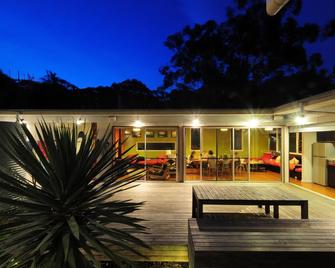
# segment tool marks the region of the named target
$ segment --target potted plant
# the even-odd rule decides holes
[[[123,256],[122,252],[129,251],[139,254],[138,248],[147,246],[133,234],[137,232],[144,232],[145,228],[140,224],[141,220],[129,214],[141,208],[142,203],[133,202],[129,200],[117,200],[115,194],[133,187],[136,180],[143,176],[142,172],[131,165],[137,156],[125,157],[125,153],[117,157],[117,151],[116,144],[108,145],[112,132],[110,128],[96,143],[94,130],[90,129],[81,138],[81,142],[77,143],[78,131],[76,125],[69,126],[64,124],[58,126],[42,121],[35,126],[35,138],[25,124],[16,124],[13,130],[8,129],[2,130],[0,148],[16,165],[0,165],[0,188],[2,192],[0,199],[1,210],[0,231],[0,253],[1,267],[99,267],[101,263],[97,259],[97,255],[102,255],[106,259],[111,260],[119,266],[130,262]]]

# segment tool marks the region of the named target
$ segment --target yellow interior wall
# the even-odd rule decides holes
[[[204,155],[208,154],[209,150],[212,150],[215,156],[216,154],[216,129],[203,128],[202,131],[202,150]]]
[[[219,158],[223,158],[225,155],[230,158],[232,157],[232,151],[230,150],[231,144],[231,131],[229,130],[227,131],[219,131],[218,134],[218,156]]]
[[[257,128],[255,129],[250,129],[250,147],[251,145],[250,156],[251,158],[256,157],[260,157],[264,154],[262,153],[269,151],[269,133],[262,128]]]
[[[231,150],[231,130],[225,131],[218,131],[218,152],[216,152],[216,129],[212,128],[202,128],[202,137],[203,145],[202,143],[203,152],[207,154],[210,149],[220,158],[227,154],[228,158],[233,156],[233,152]],[[268,145],[268,132],[263,129],[251,129],[250,132],[251,149],[250,147],[251,158],[256,157],[261,157],[263,153],[269,150]],[[237,152],[238,156],[245,158],[248,157],[248,130],[243,128],[243,150]],[[188,157],[191,153],[191,128],[185,128],[185,156]],[[160,138],[156,137],[157,133],[157,130],[165,130],[163,129],[155,129],[155,138],[147,138],[148,142],[176,142],[176,138],[171,137],[171,130],[168,130],[168,138]],[[135,145],[139,142],[144,142],[144,128],[141,131],[141,137],[137,138],[130,135],[125,143],[125,147],[126,149],[133,145]],[[149,158],[155,158],[159,155],[168,153],[165,151],[147,151],[146,155]],[[137,151],[136,146],[130,150],[129,154],[138,154],[145,157],[145,151]],[[196,150],[195,158],[200,158],[200,150]],[[132,127],[126,130],[132,131]],[[175,150],[170,153],[175,154]]]
[[[190,155],[192,150],[191,149],[191,128],[186,128],[185,133],[185,148],[186,146],[185,151],[186,151],[185,154],[186,158],[189,158]],[[201,158],[200,157],[200,150],[195,150],[195,156],[194,154],[195,159]]]
[[[208,153],[209,150],[213,150],[214,154],[221,158],[225,155],[231,158],[233,157],[233,153],[231,149],[231,128],[227,131],[218,131],[218,152],[216,152],[216,129],[212,128],[202,128],[202,137],[203,141],[202,145],[203,153]],[[250,129],[250,140],[251,144],[250,153],[250,157],[261,157],[263,153],[269,150],[268,145],[268,133],[263,129]],[[236,150],[238,156],[245,158],[249,157],[248,156],[248,130],[243,128],[242,133],[242,141],[243,143],[242,150]],[[186,137],[185,141],[186,151],[186,157],[189,157],[191,150],[191,136],[190,138],[191,129],[187,127],[186,132]],[[199,158],[200,152],[198,149],[194,157]]]

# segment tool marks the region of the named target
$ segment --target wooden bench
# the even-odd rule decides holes
[[[258,219],[235,218],[219,220],[203,219],[192,219],[188,220],[189,259],[190,267],[197,268],[212,268],[231,267],[235,268],[248,267],[266,268],[309,267],[313,268],[320,267],[335,267],[335,221],[327,220],[293,220],[266,218]]]
[[[279,218],[279,206],[301,206],[301,219],[308,219],[308,200],[302,199],[283,190],[277,187],[261,186],[249,186],[215,185],[200,185],[196,186],[193,186],[192,195],[192,218],[203,218],[203,205],[255,205],[260,207],[264,205],[266,214],[270,214],[270,206],[273,206],[274,218]]]

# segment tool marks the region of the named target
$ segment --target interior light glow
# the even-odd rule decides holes
[[[192,124],[193,127],[199,127],[200,125],[200,120],[198,119],[193,119]]]
[[[144,126],[144,123],[142,121],[138,120],[136,120],[133,125],[135,128],[140,128]]]
[[[142,129],[138,128],[133,128],[134,133],[135,132],[138,132]]]
[[[222,132],[225,132],[229,130],[226,128],[220,128],[221,133]]]
[[[84,119],[83,121],[80,117],[76,122],[77,125],[80,125],[84,123]]]
[[[297,117],[296,115],[295,121],[297,125],[303,125],[307,123],[308,121],[306,117],[299,115]]]
[[[254,128],[258,126],[259,124],[259,120],[257,119],[252,119],[246,123],[246,127],[247,126],[251,128]]]
[[[265,127],[264,130],[267,131],[273,131],[273,128],[271,127]]]

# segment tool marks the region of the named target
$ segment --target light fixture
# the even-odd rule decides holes
[[[296,124],[299,125],[303,125],[307,123],[308,121],[306,117],[302,115],[297,115],[295,119]]]
[[[225,132],[229,130],[226,128],[220,128],[221,133],[222,132]]]
[[[250,121],[246,122],[246,126],[252,128],[254,128],[258,126],[259,124],[259,120],[257,119],[251,119]]]
[[[265,127],[264,130],[267,131],[273,131],[273,128],[271,127]]]
[[[84,120],[80,118],[78,120],[77,118],[76,124],[79,125],[80,125],[84,123]]]
[[[143,122],[139,120],[135,120],[134,124],[132,125],[136,128],[140,128],[144,126],[144,123]]]
[[[133,128],[134,133],[135,132],[138,132],[142,129],[138,128]]]
[[[196,118],[192,120],[192,127],[199,127],[200,125],[200,120]]]

